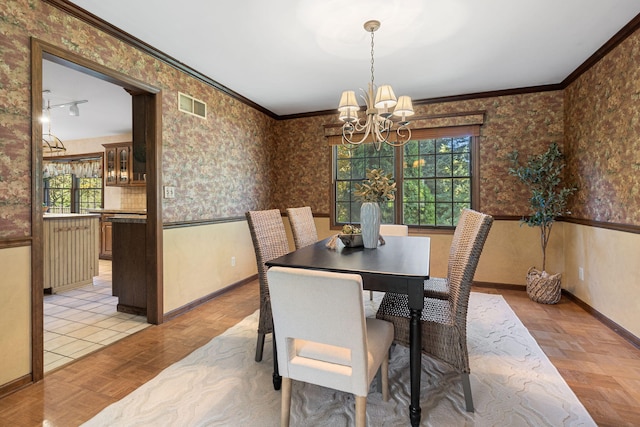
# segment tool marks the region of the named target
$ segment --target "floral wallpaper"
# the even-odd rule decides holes
[[[162,89],[162,184],[176,186],[176,199],[163,199],[163,219],[164,223],[193,221],[244,216],[245,210],[309,205],[316,214],[329,214],[330,208],[331,172],[331,149],[324,136],[324,126],[338,122],[335,114],[278,121],[157,60],[39,0],[5,0],[0,11],[0,217],[0,239],[24,238],[31,235],[30,37],[35,37]],[[527,192],[507,171],[509,165],[505,155],[517,148],[523,155],[542,152],[553,141],[565,147],[569,162],[568,178],[576,181],[580,189],[571,208],[576,217],[640,225],[638,134],[640,130],[638,117],[640,37],[636,33],[565,90],[496,97],[415,106],[419,115],[447,114],[482,110],[486,111],[480,139],[480,209],[494,215],[520,216],[527,214]],[[208,105],[207,118],[202,119],[177,111],[177,91],[202,99]]]
[[[480,209],[494,215],[522,216],[527,214],[527,190],[506,172],[510,165],[505,156],[517,148],[523,155],[543,152],[548,144],[555,141],[562,147],[563,143],[563,96],[561,91],[535,93],[415,106],[417,115],[450,114],[486,110],[485,118],[480,137]],[[272,156],[273,166],[272,170],[274,185],[272,206],[283,210],[289,207],[309,205],[314,213],[328,214],[330,210],[331,168],[331,148],[324,137],[323,125],[330,125],[339,122],[336,114],[285,121],[277,124]]]
[[[640,226],[640,33],[636,32],[565,89],[565,117],[566,153],[568,161],[567,179],[577,184],[578,190],[569,207],[574,217],[597,221]]]
[[[163,219],[164,223],[243,216],[246,210],[268,207],[271,194],[269,176],[269,136],[276,120],[159,61],[38,0],[5,0],[0,11],[0,168],[0,239],[23,238],[31,235],[31,176],[30,57],[30,37],[36,38],[61,47],[95,62],[162,89],[163,114],[162,118],[163,184],[176,186],[176,199],[163,199]],[[208,114],[205,120],[177,111],[177,91],[194,96],[208,103]]]

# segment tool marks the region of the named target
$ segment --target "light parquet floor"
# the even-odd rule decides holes
[[[45,375],[44,380],[0,399],[0,426],[75,426],[91,418],[103,408],[120,399],[156,375],[163,369],[187,355],[258,309],[258,285],[255,281],[227,293],[159,326],[152,326]],[[601,426],[640,426],[640,350],[634,347],[572,302],[563,297],[559,304],[549,306],[531,302],[523,291],[476,288],[475,291],[502,294],[540,345],[597,423]]]

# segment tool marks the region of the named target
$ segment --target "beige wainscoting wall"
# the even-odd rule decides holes
[[[252,242],[246,221],[224,223],[165,229],[163,234],[164,314],[177,309],[258,273]],[[235,266],[231,265],[231,257],[235,257]]]
[[[565,268],[566,274],[563,280],[563,288],[611,320],[617,323],[635,336],[640,338],[640,234],[631,233],[575,224],[565,223],[564,227],[565,241]],[[580,280],[578,272],[579,267],[583,267],[584,279]]]
[[[640,247],[640,235],[556,221],[547,250],[547,271],[551,273],[563,273],[562,287],[636,336],[640,336],[640,298],[637,291],[640,264],[637,260]],[[169,229],[164,231],[164,313],[169,312],[256,274],[255,258],[247,222],[237,222]],[[541,255],[539,229],[521,225],[519,221],[495,220],[482,254],[475,277],[480,282],[525,286],[526,272],[532,266],[541,267]],[[448,253],[452,234],[425,234],[411,230],[411,235],[428,235],[431,239],[431,274],[435,277],[446,277]],[[319,240],[335,234],[340,230],[331,230],[328,217],[315,217]],[[291,251],[294,247],[288,220],[285,215],[284,220]],[[584,267],[584,281],[578,279],[578,266]],[[236,256],[236,267],[231,267],[231,256]]]
[[[0,325],[2,325],[0,335],[0,385],[4,384],[31,373],[31,287],[30,277],[31,253],[30,246],[0,249],[0,270],[2,277],[0,281],[0,309]]]
[[[542,268],[542,251],[540,243],[540,229],[536,227],[530,227],[517,221],[494,221],[483,250],[475,276],[475,281],[508,284],[525,285],[527,272],[530,267]],[[563,231],[564,223],[556,222],[553,226],[551,235],[547,247],[546,271],[550,273],[563,273],[564,263],[563,244],[564,246]]]

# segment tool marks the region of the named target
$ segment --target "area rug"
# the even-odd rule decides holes
[[[472,293],[469,306],[468,325],[468,346],[470,355],[471,383],[476,412],[467,414],[459,376],[442,363],[423,355],[421,402],[422,426],[595,426],[593,420],[509,306],[501,296],[478,293]],[[121,400],[107,407],[84,426],[279,426],[281,393],[272,389],[272,343],[266,342],[263,362],[256,363],[254,359],[258,311],[177,363],[164,370],[156,377]],[[354,426],[355,405],[353,395],[294,381],[291,411],[291,426]],[[409,353],[407,348],[394,346],[391,353],[389,378],[390,400],[385,403],[372,384],[366,407],[368,426],[408,426],[409,384]],[[379,293],[371,303],[366,292],[368,316],[374,314],[381,297]]]

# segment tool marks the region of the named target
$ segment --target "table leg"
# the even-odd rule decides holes
[[[417,309],[410,309],[411,316],[410,323],[410,366],[411,388],[410,420],[413,427],[419,426],[421,417],[420,398],[421,360],[422,356],[421,345],[421,325],[420,321],[421,315],[421,310]]]
[[[279,374],[278,362],[277,355],[277,349],[276,345],[275,332],[272,334],[273,346],[273,378],[272,378],[274,390],[280,390],[282,382],[282,378]]]

